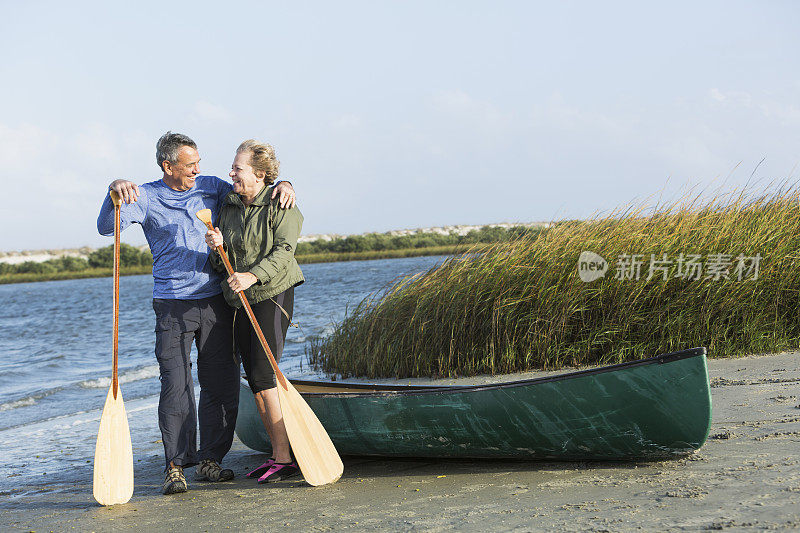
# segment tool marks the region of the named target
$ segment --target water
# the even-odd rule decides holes
[[[0,285],[0,446],[4,459],[0,464],[0,495],[17,493],[4,490],[8,479],[16,486],[32,485],[49,471],[79,468],[80,474],[91,476],[91,465],[100,415],[110,383],[111,370],[112,278],[102,278],[7,285]],[[429,257],[302,265],[307,282],[296,289],[294,320],[301,328],[290,328],[280,366],[288,377],[318,377],[305,360],[307,337],[329,335],[346,313],[366,296],[399,277],[427,270],[445,258]],[[120,280],[119,376],[132,434],[134,454],[159,440],[156,409],[160,385],[154,353],[154,320],[151,276],[130,276]]]

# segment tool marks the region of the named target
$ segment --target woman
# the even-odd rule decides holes
[[[244,291],[276,361],[280,359],[293,308],[294,287],[305,281],[294,255],[303,220],[298,208],[280,209],[275,201],[270,199],[272,186],[278,175],[279,163],[271,146],[251,139],[243,142],[237,150],[230,174],[234,189],[223,201],[220,211],[218,227],[206,233],[206,242],[211,247],[224,246],[235,272],[221,284],[228,304],[238,309],[234,316],[234,341],[241,358],[256,404],[272,445],[272,458],[248,474],[248,477],[257,477],[259,483],[278,481],[297,474],[299,469],[292,456],[279,402],[274,372],[248,318],[241,307],[237,292]],[[218,254],[212,254],[212,265],[219,271],[226,270]]]

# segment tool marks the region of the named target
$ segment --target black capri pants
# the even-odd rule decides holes
[[[274,372],[244,309],[238,309],[235,315],[233,331],[236,349],[240,355],[250,388],[254,394],[277,386]],[[276,361],[280,361],[284,345],[286,333],[288,329],[293,311],[294,288],[292,287],[272,298],[250,305]],[[288,317],[282,312],[281,308],[286,311]]]

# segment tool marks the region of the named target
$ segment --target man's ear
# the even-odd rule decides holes
[[[162,162],[162,166],[164,173],[170,176],[174,175],[173,174],[173,173],[170,162],[166,160]]]

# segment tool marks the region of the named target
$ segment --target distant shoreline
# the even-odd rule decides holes
[[[313,234],[300,236],[298,243],[310,243],[316,241],[323,241],[328,242],[349,237],[376,235],[385,235],[394,237],[424,234],[432,234],[447,235],[452,233],[461,236],[465,235],[471,231],[478,230],[482,228],[509,228],[517,226],[534,227],[548,227],[549,223],[544,222],[522,223],[510,223],[504,222],[481,225],[455,225],[397,230],[393,230],[385,232],[370,232],[359,234],[346,235],[332,234]],[[87,246],[82,247],[59,249],[44,249],[13,251],[0,251],[0,263],[19,264],[27,261],[40,262],[67,256],[84,258],[97,249]],[[149,251],[148,245],[132,245],[142,251]]]
[[[465,251],[470,247],[461,245],[418,248],[392,250],[355,252],[310,254],[296,257],[298,263],[304,264],[398,258],[417,257],[439,255],[453,255]],[[7,284],[65,280],[109,277],[113,275],[111,268],[96,268],[72,272],[68,271],[43,274],[31,273],[9,274],[0,275],[0,284]],[[152,274],[151,266],[136,267],[121,267],[120,272],[121,276]]]
[[[352,236],[305,236],[298,241],[295,252],[296,259],[300,264],[458,254],[470,250],[481,250],[492,244],[514,240],[526,235],[548,231],[549,224],[537,223],[514,225],[504,223],[484,226],[452,226],[356,235]],[[91,278],[111,276],[113,264],[113,244],[96,250],[89,248],[0,253],[0,284]],[[122,242],[121,249],[121,275],[148,274],[152,272],[153,259],[148,246],[136,247]]]
[[[54,281],[108,277],[112,277],[112,270],[108,268],[96,268],[79,271],[67,271],[48,273],[44,274],[32,273],[8,274],[0,275],[0,284],[30,283],[33,282]],[[124,276],[148,274],[152,272],[151,267],[125,267],[120,269],[120,275]]]

